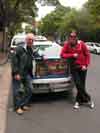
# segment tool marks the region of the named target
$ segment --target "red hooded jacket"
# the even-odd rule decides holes
[[[69,58],[75,58],[74,55],[75,53],[79,55],[78,56],[75,61],[75,64],[81,66],[79,67],[86,66],[87,67],[90,63],[90,54],[88,49],[87,48],[86,44],[82,41],[78,41],[76,46],[73,48],[72,48],[68,42],[66,42],[64,43],[64,47],[62,49],[61,53],[61,57],[66,59]]]

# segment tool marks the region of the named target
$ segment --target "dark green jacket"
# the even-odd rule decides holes
[[[18,46],[15,50],[15,52],[12,58],[12,64],[11,62],[12,66],[12,75],[14,76],[16,74],[20,74],[23,79],[27,74],[33,75],[32,74],[33,64],[32,63],[33,57],[33,53],[32,49],[27,50],[23,47],[22,46]]]

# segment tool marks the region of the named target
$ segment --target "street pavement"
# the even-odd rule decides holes
[[[37,96],[33,98],[34,102],[33,103],[30,111],[29,112],[25,112],[22,116],[17,115],[16,113],[12,111],[12,106],[11,85],[11,70],[10,65],[9,63],[4,65],[5,66],[0,66],[0,117],[0,133],[52,133],[99,133],[100,121],[99,114],[100,116],[100,56],[96,55],[92,55],[92,61],[90,67],[88,71],[87,84],[88,91],[91,95],[93,99],[95,102],[95,107],[92,111],[89,107],[83,106],[78,110],[77,111],[73,109],[73,103],[67,95],[56,95],[48,96],[50,95]]]
[[[7,57],[7,53],[5,52],[0,52],[0,66],[6,63]]]

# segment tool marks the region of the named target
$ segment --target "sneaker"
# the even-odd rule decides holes
[[[31,109],[30,108],[29,106],[23,106],[23,110],[27,111]]]
[[[74,109],[79,109],[79,107],[80,107],[78,102],[76,102],[74,106]]]
[[[93,101],[91,101],[89,102],[88,103],[89,106],[92,110],[94,107],[95,106]]]
[[[19,107],[16,111],[16,113],[19,115],[21,115],[25,112],[20,108]]]

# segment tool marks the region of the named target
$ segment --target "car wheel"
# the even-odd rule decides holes
[[[95,48],[94,50],[94,54],[97,54],[97,50]]]

